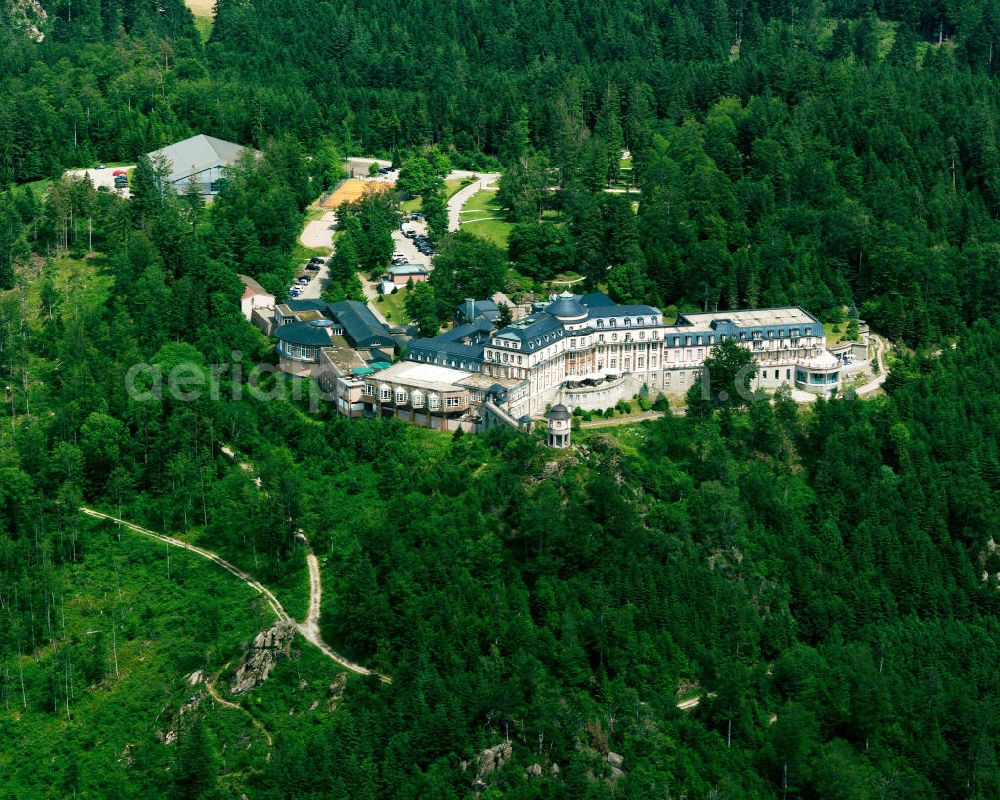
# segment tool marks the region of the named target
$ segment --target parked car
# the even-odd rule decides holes
[[[305,265],[304,269],[310,271],[314,272],[319,271],[321,265],[313,263]]]
[[[310,259],[310,263],[321,264],[326,264],[328,259],[321,257],[315,256]]]
[[[290,297],[296,298],[301,295],[301,289],[297,287],[292,287],[289,291]]]

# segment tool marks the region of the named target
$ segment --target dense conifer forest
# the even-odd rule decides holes
[[[994,798],[1000,796],[1000,552],[996,551],[1000,492],[1000,10],[993,0],[846,2],[395,1],[222,0],[205,38],[180,0],[0,0],[0,527],[0,798],[728,798]],[[381,420],[346,420],[302,397],[302,384],[267,375],[268,400],[239,391],[256,363],[275,361],[269,342],[240,316],[241,272],[279,289],[294,275],[306,206],[338,176],[341,155],[442,158],[452,167],[503,172],[499,193],[514,228],[508,253],[461,233],[441,241],[440,303],[502,287],[504,256],[534,278],[571,267],[618,299],[700,309],[799,304],[828,321],[859,314],[895,345],[891,372],[878,398],[835,397],[802,409],[785,396],[741,407],[692,404],[687,415],[576,435],[577,448],[557,453],[529,434],[443,435]],[[212,565],[77,513],[84,504],[209,548],[266,583],[299,618],[306,607],[304,530],[323,570],[322,636],[342,653],[393,678],[346,677],[301,639],[264,685],[228,708],[187,683],[199,669],[223,692],[248,642],[273,619],[260,596]],[[140,159],[129,200],[62,178],[64,169],[122,162],[197,132],[256,146],[264,156],[239,163],[214,203],[157,191],[156,165]],[[369,199],[342,215],[348,235],[332,291],[352,297],[358,268],[376,267],[395,209]],[[126,376],[140,362],[218,376],[219,390],[195,401],[135,399]],[[500,744],[502,767],[485,773],[479,754]]]

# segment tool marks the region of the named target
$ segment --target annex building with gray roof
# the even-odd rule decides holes
[[[147,154],[154,164],[161,161],[169,171],[163,179],[163,184],[179,194],[183,193],[192,179],[203,195],[217,195],[225,178],[225,170],[237,162],[246,148],[238,144],[202,134],[200,134]],[[258,159],[263,154],[254,150],[255,155]]]

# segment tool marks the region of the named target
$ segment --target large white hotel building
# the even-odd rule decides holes
[[[475,316],[476,304],[468,300],[465,317],[472,320],[434,338],[410,340],[404,359],[388,365],[383,343],[371,354],[357,342],[347,342],[328,321],[300,319],[294,300],[282,306],[284,323],[298,322],[298,326],[277,329],[282,367],[295,375],[315,375],[347,416],[395,416],[433,428],[477,430],[498,423],[525,427],[555,405],[598,411],[632,398],[646,387],[650,397],[683,394],[700,379],[705,359],[719,342],[731,339],[754,353],[758,369],[752,388],[775,389],[782,386],[827,395],[840,385],[841,371],[857,352],[829,353],[821,322],[798,307],[680,314],[672,324],[665,324],[661,310],[647,305],[618,305],[599,292],[580,296],[564,293],[511,325],[496,329],[493,320]],[[290,349],[284,340],[312,325],[316,327],[308,348]],[[292,353],[308,354],[308,364],[301,363]],[[331,317],[311,308],[301,312]]]

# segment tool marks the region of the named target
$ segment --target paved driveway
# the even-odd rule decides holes
[[[488,173],[479,175],[480,179],[459,190],[448,201],[448,229],[450,233],[458,230],[461,222],[460,214],[463,207],[478,191],[492,187],[500,177],[500,173]],[[459,177],[469,177],[470,173],[457,171],[450,174],[448,178]]]
[[[336,221],[336,211],[328,211],[318,220],[311,221],[306,224],[300,236],[300,240],[303,245],[310,248],[333,248],[333,239]]]

